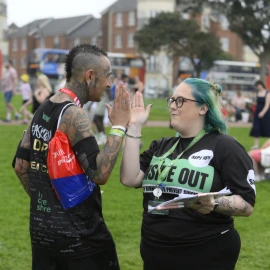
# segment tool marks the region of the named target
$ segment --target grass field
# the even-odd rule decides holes
[[[0,214],[0,270],[29,270],[31,265],[31,253],[28,224],[29,220],[29,200],[14,173],[11,167],[11,163],[15,150],[16,146],[24,128],[23,126],[0,126],[1,139],[0,144]],[[103,211],[106,222],[115,240],[121,267],[122,270],[142,270],[142,263],[139,252],[140,232],[142,209],[142,193],[141,189],[130,189],[121,185],[119,181],[119,170],[120,158],[118,161],[107,185],[102,187],[103,192]],[[242,248],[236,270],[270,270],[270,260],[269,253],[270,233],[269,226],[270,222],[269,211],[269,207],[270,181],[268,182],[261,182],[257,184],[257,200],[255,209],[253,215],[248,218],[235,218],[235,225],[239,232],[242,239]],[[173,136],[174,132],[167,128],[150,128],[148,127],[143,129],[143,149],[147,148],[152,140],[168,136]],[[248,136],[249,128],[231,128],[229,132],[241,142],[244,147],[249,148],[254,141]],[[2,116],[3,108],[0,108],[0,117]]]
[[[151,109],[151,113],[149,117],[149,120],[160,120],[160,121],[169,119],[169,111],[167,107],[166,99],[146,99],[145,102],[146,105],[150,104],[154,104],[153,105]],[[0,105],[1,103],[0,110],[0,119],[4,119],[6,117],[4,103],[3,95],[0,91]],[[20,95],[17,95],[13,97],[12,102],[17,110],[21,107],[22,100]],[[29,106],[28,110],[31,110],[31,107]]]

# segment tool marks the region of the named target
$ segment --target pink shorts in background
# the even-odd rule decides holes
[[[251,153],[252,158],[257,162],[260,162],[261,160],[261,149],[255,149],[257,150],[252,150]]]

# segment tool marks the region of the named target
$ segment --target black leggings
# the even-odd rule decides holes
[[[105,133],[104,125],[103,122],[104,116],[99,115],[95,115],[94,118],[94,120],[93,120],[97,128],[98,132],[103,132]]]
[[[144,270],[215,270],[234,270],[239,255],[241,244],[240,237],[238,233],[235,229],[231,229],[230,231],[204,243],[205,244],[184,248],[177,248],[172,251],[150,248],[141,242],[141,255],[144,262]]]

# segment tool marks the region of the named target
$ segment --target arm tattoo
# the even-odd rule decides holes
[[[22,148],[30,149],[30,126],[29,126],[22,140],[21,145]]]
[[[30,196],[30,183],[29,178],[30,166],[29,162],[22,159],[18,159],[17,157],[16,162],[16,171],[15,169],[16,174],[20,181],[24,189],[29,196]]]
[[[90,125],[91,124],[89,118],[87,114],[84,110],[80,109],[75,106],[70,106],[65,112],[62,117],[60,126],[60,130],[66,133],[69,139],[72,147],[78,142],[87,137],[94,136],[91,130]],[[105,183],[110,175],[113,168],[115,164],[120,151],[123,139],[120,136],[110,135],[105,146],[103,150],[100,151],[96,158],[97,164],[97,170],[94,178],[95,182],[100,183]]]
[[[107,181],[107,180],[110,175],[115,164],[121,148],[122,142],[123,139],[121,137],[113,135],[109,135],[107,142],[103,150],[101,150],[97,156],[97,171],[95,176],[94,179],[97,183],[100,181]]]
[[[27,161],[22,159],[16,158],[15,170],[16,174],[20,181],[24,189],[29,196],[30,196],[30,184],[29,179],[30,167],[30,163]],[[30,149],[30,126],[29,126],[22,140],[21,145],[22,148]]]
[[[219,205],[215,211],[222,214],[232,216],[246,216],[252,213],[253,207],[240,196],[238,195],[233,195],[231,196],[224,196],[216,200],[218,201]]]
[[[60,129],[62,131],[66,133],[70,141],[71,145],[72,146],[73,146],[78,142],[85,138],[92,136],[94,136],[91,130],[91,124],[88,116],[86,112],[82,109],[75,106],[71,106],[65,111],[61,120]]]

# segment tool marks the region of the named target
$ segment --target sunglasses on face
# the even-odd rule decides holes
[[[195,102],[202,104],[204,103],[198,101],[186,98],[179,96],[181,97],[177,97],[176,99],[172,97],[167,99],[167,104],[170,109],[171,104],[174,102],[175,102],[177,107],[180,108],[183,106],[184,102],[190,101]]]

